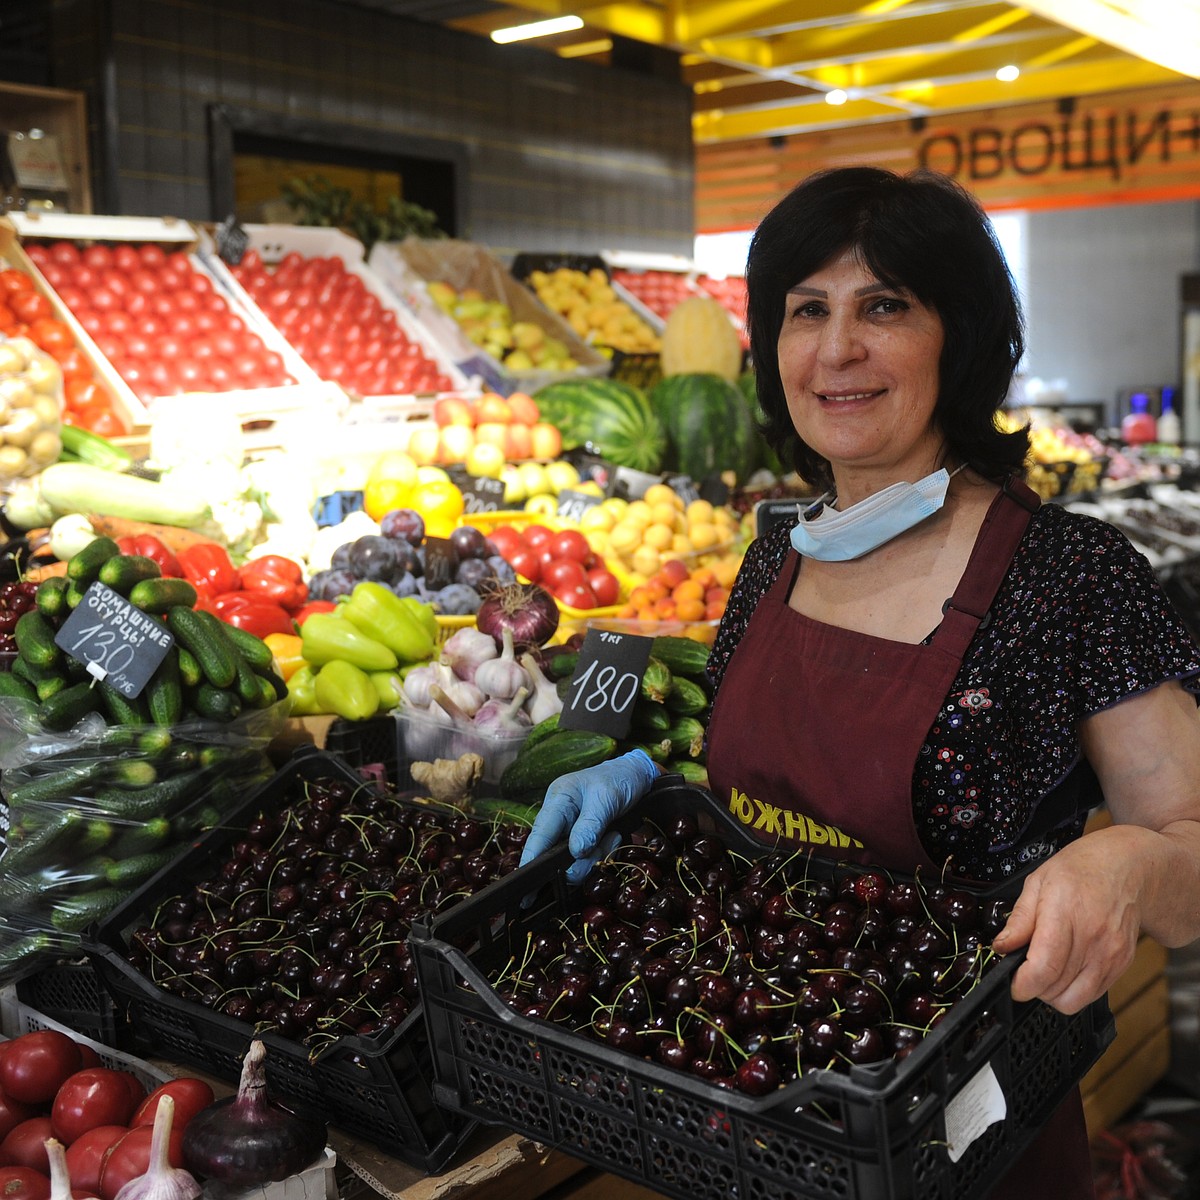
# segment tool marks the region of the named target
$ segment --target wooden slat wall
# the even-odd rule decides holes
[[[753,227],[790,187],[813,171],[833,166],[870,164],[903,172],[923,166],[949,173],[974,192],[989,210],[1050,208],[1200,197],[1200,85],[1193,82],[1167,88],[1147,89],[913,121],[903,120],[767,141],[753,141],[698,146],[696,154],[696,228],[701,234]]]

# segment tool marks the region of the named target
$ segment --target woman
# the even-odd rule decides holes
[[[1142,931],[1171,947],[1200,936],[1200,730],[1196,710],[1200,654],[1160,592],[1147,563],[1110,526],[1039,501],[1019,480],[1028,445],[1027,432],[1005,433],[994,422],[1024,347],[1014,286],[985,216],[969,194],[939,175],[847,167],[802,182],[764,219],[751,245],[747,274],[751,344],[768,442],[827,493],[791,530],[780,528],[751,545],[709,660],[716,693],[709,726],[708,761],[714,795],[760,837],[903,870],[942,870],[971,881],[998,881],[1036,864],[995,947],[999,953],[1028,947],[1013,981],[1014,999],[1040,999],[1069,1014],[1102,995],[1128,964]],[[648,789],[655,767],[638,752],[555,782],[527,845],[527,859],[566,835],[585,872],[609,821]],[[1077,1095],[1002,1185],[1004,1196],[1090,1197],[1086,1136]],[[1080,838],[1087,811],[1104,798],[1113,826]]]

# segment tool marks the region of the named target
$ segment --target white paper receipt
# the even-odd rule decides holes
[[[949,1159],[956,1164],[971,1145],[991,1124],[1003,1120],[1007,1113],[1006,1099],[990,1063],[984,1066],[955,1096],[946,1106],[945,1121]]]

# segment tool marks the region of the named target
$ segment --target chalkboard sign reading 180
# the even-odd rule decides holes
[[[174,637],[159,621],[136,608],[114,590],[98,582],[88,588],[79,604],[56,634],[55,641],[66,653],[84,665],[96,679],[106,682],[128,699],[138,696],[174,644]]]
[[[559,721],[559,728],[588,730],[620,739],[628,733],[634,706],[640,692],[642,679],[649,661],[653,639],[629,634],[593,629],[589,629],[584,640]]]

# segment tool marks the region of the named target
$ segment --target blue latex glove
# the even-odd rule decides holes
[[[599,765],[562,776],[550,786],[525,844],[521,859],[521,866],[555,846],[569,834],[568,846],[576,860],[566,873],[567,881],[580,884],[596,863],[608,855],[619,841],[619,834],[606,835],[609,826],[645,794],[658,776],[658,768],[643,750],[637,749]]]

